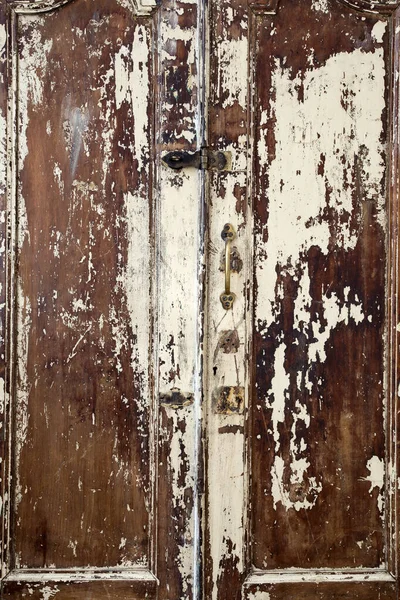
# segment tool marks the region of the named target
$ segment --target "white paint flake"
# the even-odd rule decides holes
[[[74,541],[70,540],[68,544],[68,548],[69,548],[72,550],[74,558],[75,557],[77,556],[76,548],[77,550],[78,541],[76,540]]]
[[[57,585],[54,587],[46,586],[42,588],[41,587],[40,593],[42,594],[41,599],[42,600],[51,600],[60,590]]]
[[[0,53],[3,53],[6,43],[6,29],[5,25],[1,24],[0,27]]]
[[[383,492],[385,476],[385,465],[384,460],[376,456],[372,456],[368,461],[366,466],[370,473],[367,477],[361,479],[370,482],[370,495],[373,491],[375,487],[379,489],[378,499],[377,500],[379,512],[383,515],[384,501],[384,497]]]
[[[371,34],[377,43],[382,43],[383,41],[384,34],[386,33],[387,27],[387,23],[383,21],[378,21],[374,26],[372,29]]]
[[[268,407],[272,409],[272,414],[271,418],[276,451],[279,451],[280,441],[279,424],[284,423],[285,417],[286,392],[289,388],[289,377],[284,368],[285,358],[285,350],[286,346],[283,342],[278,347],[275,353],[274,364],[274,376],[271,383],[271,390],[266,402]]]
[[[270,600],[271,597],[269,593],[265,591],[263,591],[257,590],[256,592],[252,593],[252,592],[248,594],[248,600]]]
[[[247,91],[247,86],[243,84],[243,74],[246,78],[247,72],[247,63],[243,58],[247,56],[248,41],[244,36],[236,40],[232,39],[220,41],[217,47],[219,58],[218,56],[219,65],[218,76],[222,79],[216,85],[221,87],[226,93],[227,97],[222,104],[223,108],[230,106],[237,101],[241,107],[246,105]]]
[[[133,143],[133,152],[138,162],[139,171],[145,167],[149,159],[149,144],[147,131],[149,126],[147,109],[149,98],[149,78],[148,69],[149,51],[145,26],[137,26],[135,29],[132,49],[122,45],[115,57],[115,92],[116,108],[119,109],[124,102],[133,108],[135,116],[135,125],[133,134],[131,138]]]
[[[327,255],[332,243],[329,222],[323,216],[326,209],[336,214],[340,227],[334,241],[335,246],[346,250],[353,249],[357,241],[357,232],[351,228],[351,216],[353,212],[353,188],[351,184],[354,156],[363,157],[360,169],[367,173],[363,199],[375,202],[381,225],[385,227],[384,200],[380,192],[384,171],[381,140],[385,87],[385,66],[382,49],[368,54],[356,49],[352,54],[340,53],[332,57],[320,69],[307,71],[303,80],[298,76],[293,79],[289,70],[276,63],[273,80],[276,99],[273,104],[273,115],[263,114],[261,125],[266,124],[269,117],[275,116],[276,158],[270,163],[268,197],[270,198],[268,224],[268,243],[258,240],[257,273],[258,284],[263,293],[259,295],[255,315],[268,326],[274,319],[276,268],[279,264],[291,274],[314,245]],[[268,162],[266,137],[262,136],[258,146],[261,162]],[[322,155],[324,159],[323,175],[318,175],[317,170]],[[299,101],[297,89],[303,85],[304,99]],[[347,166],[343,164],[343,156],[349,157]]]
[[[327,14],[328,14],[330,9],[329,10],[328,0],[313,0],[311,5],[313,10]]]
[[[42,40],[40,30],[40,25],[43,21],[43,17],[36,15],[34,16],[30,15],[28,19],[28,26],[35,22],[38,27],[32,27],[31,35],[27,36],[24,45],[22,46],[18,71],[18,81],[19,125],[19,168],[21,169],[28,152],[26,136],[26,132],[28,125],[28,106],[40,107],[43,99],[43,75],[48,63],[48,56],[53,44],[52,40]]]

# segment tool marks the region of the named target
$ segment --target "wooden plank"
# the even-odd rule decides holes
[[[5,525],[4,518],[7,500],[6,466],[5,439],[5,426],[6,390],[5,386],[6,372],[6,298],[7,290],[6,273],[7,255],[6,251],[7,241],[7,121],[7,103],[8,81],[7,58],[7,17],[6,6],[4,2],[0,6],[0,461],[0,494],[1,498],[0,505],[1,538],[0,561],[2,568],[5,548]]]
[[[231,164],[226,172],[217,173],[211,172],[209,176],[207,277],[206,366],[205,396],[207,411],[205,538],[205,597],[219,600],[239,597],[243,576],[246,569],[246,503],[247,481],[245,433],[245,421],[247,409],[248,361],[248,314],[250,310],[248,291],[251,269],[251,224],[248,201],[247,149],[248,65],[248,22],[247,7],[240,2],[223,0],[210,3],[209,15],[210,33],[210,67],[208,133],[210,148],[231,153]],[[225,244],[220,234],[228,222],[236,233],[231,245],[231,290],[236,296],[231,310],[224,310],[219,298],[225,287]]]
[[[388,567],[398,580],[399,572],[399,496],[400,486],[399,471],[400,467],[398,451],[399,426],[398,421],[399,383],[399,333],[400,311],[398,290],[400,269],[399,258],[399,150],[400,146],[399,129],[399,71],[400,31],[400,14],[398,9],[392,21],[392,46],[393,66],[391,76],[391,94],[390,137],[391,163],[389,172],[388,187],[390,208],[389,221],[390,243],[388,249],[388,260],[387,281],[389,293],[387,308],[388,320],[388,331],[387,335],[388,353],[387,357],[388,373],[387,450],[388,454],[387,471],[388,490],[387,499],[387,539],[391,541],[388,546],[387,557]]]
[[[156,358],[157,372],[157,395],[160,406],[159,422],[158,495],[159,501],[157,575],[160,581],[159,595],[166,600],[199,598],[200,586],[198,574],[201,567],[200,546],[198,481],[202,467],[199,451],[200,439],[200,346],[201,324],[199,299],[201,295],[200,268],[202,260],[201,206],[200,179],[196,169],[173,170],[160,163],[160,158],[170,150],[195,151],[199,143],[196,124],[199,111],[198,86],[199,70],[198,21],[197,2],[186,1],[165,1],[160,8],[160,42],[157,117],[157,155],[158,167],[157,222],[157,291],[158,317],[155,335],[158,345]],[[171,403],[173,393],[175,401]]]

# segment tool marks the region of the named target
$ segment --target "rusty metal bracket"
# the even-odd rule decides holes
[[[179,409],[194,403],[194,397],[192,393],[182,393],[179,388],[173,388],[168,392],[159,394],[159,397],[161,405],[171,407],[169,408]]]
[[[245,392],[244,387],[238,386],[223,386],[215,389],[213,395],[214,412],[218,414],[223,414],[227,415],[236,414],[243,414],[244,410],[244,406]]]
[[[214,151],[207,148],[202,148],[194,153],[183,151],[172,151],[162,157],[162,162],[169,167],[175,170],[179,170],[186,167],[192,167],[204,170],[211,170],[222,171],[230,169],[232,161],[230,152]]]

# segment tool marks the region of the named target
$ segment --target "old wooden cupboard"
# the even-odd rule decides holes
[[[117,600],[394,600],[398,598],[398,339],[399,82],[400,14],[396,0],[39,0],[2,0],[0,6],[1,268],[1,430],[2,600]],[[226,291],[234,305],[226,309],[219,296]],[[220,233],[232,230],[232,242]]]

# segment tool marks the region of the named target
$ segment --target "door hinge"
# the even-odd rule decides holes
[[[222,171],[230,169],[231,161],[231,153],[229,152],[215,151],[204,147],[195,152],[179,151],[172,151],[162,157],[162,161],[170,168],[177,170],[187,167],[194,167],[203,170],[213,170]]]

